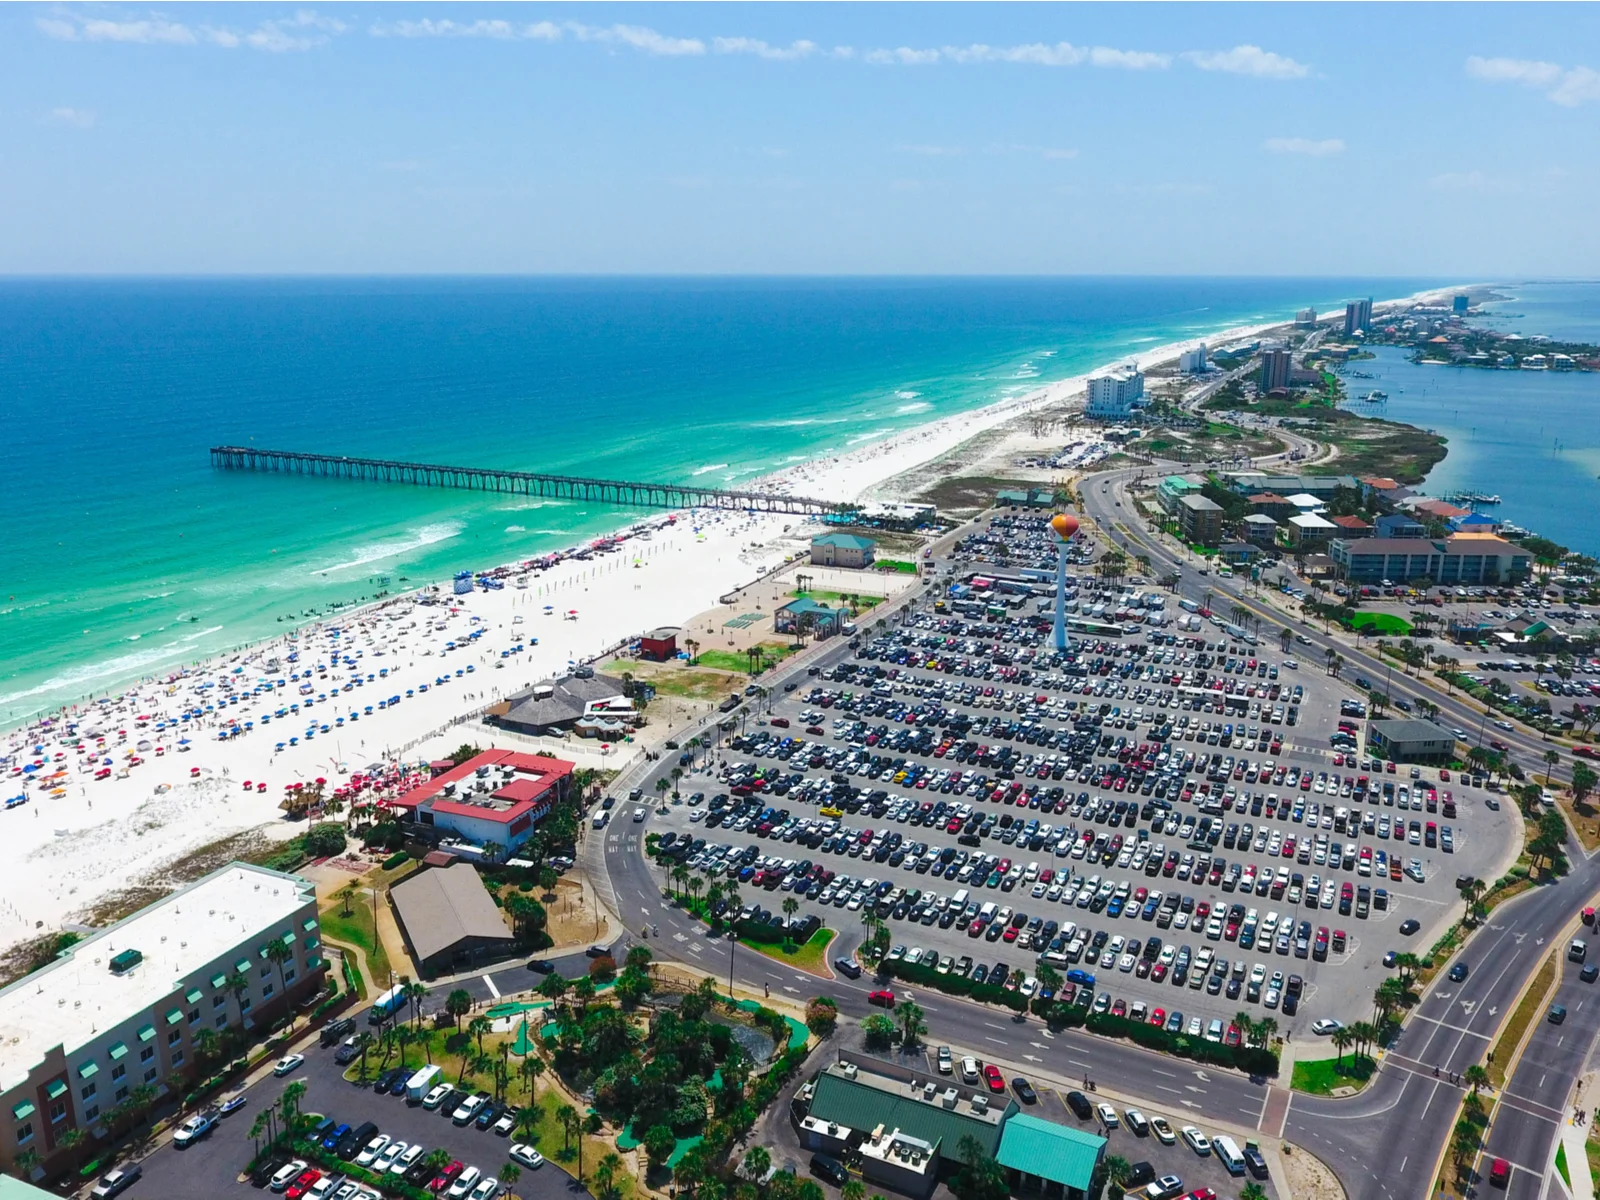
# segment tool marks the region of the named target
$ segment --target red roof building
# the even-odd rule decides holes
[[[1332,523],[1345,530],[1357,533],[1368,531],[1373,527],[1358,517],[1351,515],[1337,516],[1329,518]]]
[[[392,802],[393,807],[420,824],[444,829],[476,845],[494,844],[508,851],[527,839],[537,823],[557,802],[569,796],[576,764],[548,757],[503,750],[488,750],[436,776]]]

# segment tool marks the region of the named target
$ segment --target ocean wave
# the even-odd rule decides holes
[[[916,400],[923,394],[914,390],[901,390],[894,393],[895,397],[902,400]]]
[[[177,657],[187,652],[179,642],[171,643],[77,667],[50,678],[30,688],[0,694],[0,709],[18,701],[59,692],[77,698],[92,692],[96,681],[118,676],[128,678],[147,673],[147,669],[166,659]]]
[[[1058,353],[1056,350],[1048,350],[1044,351],[1038,352],[1038,357],[1048,358],[1053,357]]]
[[[326,575],[338,571],[352,569],[399,556],[458,536],[466,528],[463,522],[440,522],[424,526],[410,537],[355,547],[351,559],[312,571],[316,575]]]
[[[864,441],[876,439],[894,434],[897,430],[886,428],[855,435],[847,439],[847,444],[853,445]]]
[[[691,472],[691,476],[696,477],[720,470],[724,470],[728,468],[729,464],[724,462],[715,464],[705,465],[697,468]]]
[[[182,643],[187,644],[192,643],[202,638],[221,631],[225,627],[222,625],[216,625],[192,633],[178,640]]]
[[[526,527],[519,524],[513,524],[505,527],[504,533],[515,533],[526,532]]]
[[[32,602],[14,605],[0,610],[0,616],[16,614],[49,605],[52,602],[46,599]]]
[[[896,415],[908,415],[914,413],[928,411],[932,408],[931,403],[926,401],[917,401],[910,403],[904,404],[898,407],[894,410]]]

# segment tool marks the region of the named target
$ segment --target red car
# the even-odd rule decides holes
[[[1004,1080],[998,1068],[992,1064],[986,1064],[982,1069],[985,1080],[991,1092],[999,1093],[1004,1090]]]
[[[459,1160],[454,1160],[438,1175],[428,1184],[429,1190],[437,1194],[442,1194],[465,1169],[465,1164]]]
[[[1167,1014],[1164,1009],[1158,1007],[1152,1010],[1149,1020],[1149,1024],[1159,1027],[1164,1025]]]
[[[1495,1158],[1492,1162],[1490,1172],[1490,1181],[1492,1185],[1503,1188],[1507,1186],[1511,1170],[1511,1164],[1505,1158]]]
[[[869,1004],[887,1008],[893,1008],[895,1003],[895,996],[892,990],[878,990],[869,993]]]
[[[286,1200],[300,1200],[323,1175],[320,1171],[313,1168],[305,1171],[290,1184],[284,1193]]]

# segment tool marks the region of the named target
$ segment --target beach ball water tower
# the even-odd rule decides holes
[[[1057,567],[1054,624],[1054,643],[1057,651],[1063,653],[1068,649],[1065,622],[1065,606],[1067,554],[1069,543],[1080,527],[1079,519],[1069,513],[1058,513],[1051,518],[1049,525],[1057,541],[1058,559]]]

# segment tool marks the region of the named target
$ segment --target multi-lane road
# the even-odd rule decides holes
[[[1466,981],[1450,982],[1442,972],[1417,1006],[1368,1087],[1356,1097],[1334,1100],[1289,1093],[1282,1084],[1194,1066],[1130,1046],[1073,1031],[1052,1034],[1033,1018],[1023,1021],[956,997],[918,992],[934,1040],[956,1043],[1004,1062],[1067,1079],[1114,1081],[1115,1091],[1166,1108],[1293,1142],[1317,1153],[1337,1173],[1351,1200],[1420,1200],[1429,1194],[1465,1088],[1451,1080],[1486,1056],[1495,1035],[1541,962],[1600,888],[1600,856],[1590,858],[1570,844],[1571,874],[1500,906],[1460,953],[1471,969]],[[591,877],[632,938],[644,937],[658,957],[675,959],[795,1001],[820,993],[835,997],[845,1018],[867,1016],[870,981],[807,975],[743,947],[711,939],[704,927],[667,903],[643,851],[644,825],[627,823],[591,835],[584,854]],[[1538,1196],[1570,1096],[1600,1026],[1600,1003],[1572,971],[1561,987],[1568,1021],[1536,1028],[1500,1099],[1486,1152],[1515,1163],[1509,1192],[1515,1197]],[[1082,489],[1088,516],[1129,553],[1148,555],[1158,576],[1181,564],[1179,558],[1142,528],[1125,494],[1135,472],[1122,470],[1091,478]],[[1242,583],[1183,571],[1180,592],[1198,598],[1203,591],[1244,605],[1261,616],[1264,629],[1287,624],[1314,643],[1313,662],[1330,646],[1345,656],[1349,670],[1383,673],[1386,664],[1359,649],[1300,624],[1245,593]],[[1446,720],[1475,725],[1482,714],[1413,680],[1396,678],[1395,692],[1436,702]],[[776,688],[814,664],[827,668],[850,652],[841,641],[777,674],[767,685]],[[617,782],[618,789],[639,786],[651,795],[655,779],[674,764],[663,759]],[[1504,738],[1530,762],[1544,749],[1537,737],[1519,731]],[[860,934],[844,930],[834,952],[847,954]]]

